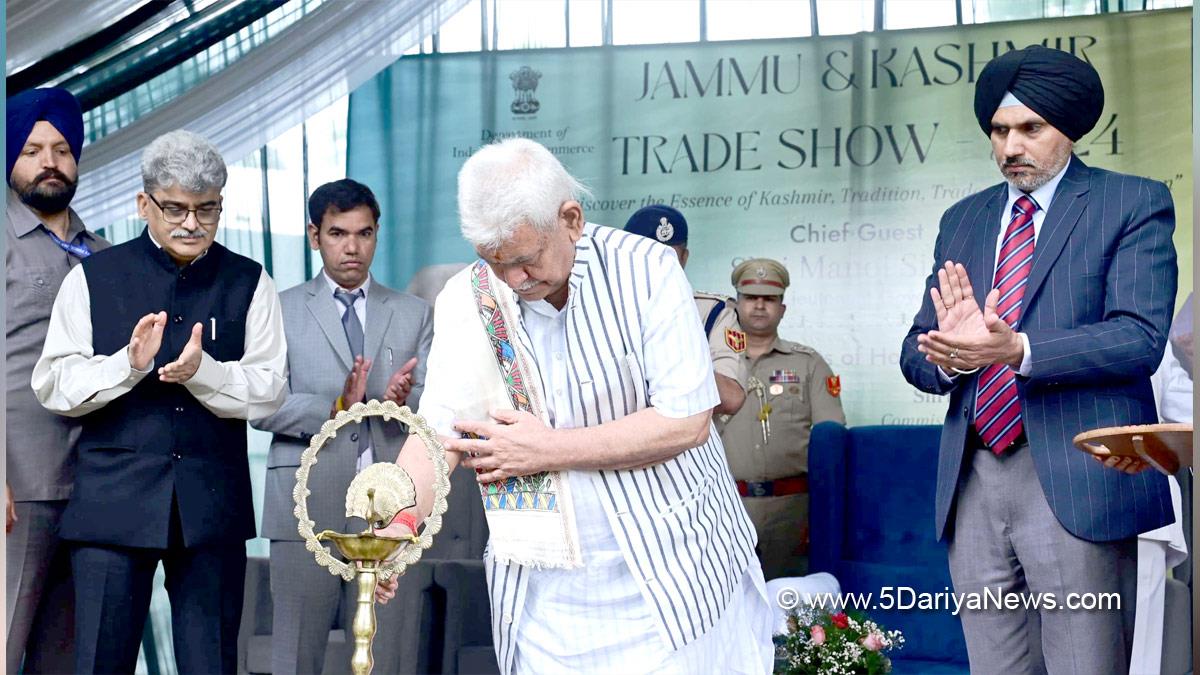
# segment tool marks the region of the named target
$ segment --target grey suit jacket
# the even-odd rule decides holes
[[[342,390],[353,361],[335,300],[322,274],[309,281],[282,292],[280,297],[288,346],[289,388],[285,402],[274,415],[250,422],[253,427],[274,434],[267,463],[261,536],[275,540],[300,540],[292,495],[301,455],[329,415],[330,408]],[[418,358],[412,390],[405,404],[416,410],[423,387],[428,353],[432,338],[432,314],[429,305],[416,297],[391,290],[373,278],[368,295],[364,352],[374,362],[368,378],[366,399],[382,399],[391,374],[413,356]],[[309,477],[308,511],[317,532],[327,528],[345,532],[345,492],[356,472],[358,428],[347,426],[323,447]],[[396,422],[381,423],[377,419],[371,426],[374,461],[395,461],[408,429]]]

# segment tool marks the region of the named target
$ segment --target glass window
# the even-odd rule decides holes
[[[305,210],[304,219],[307,224],[307,196],[322,184],[346,177],[347,120],[349,96],[345,96],[309,119],[306,124],[308,159],[308,194],[304,195],[303,202]],[[321,268],[322,263],[318,252],[304,248],[310,260],[309,269],[313,275]],[[381,190],[383,186],[369,186],[375,191]]]
[[[402,55],[410,55],[427,54],[433,52],[432,46],[433,42],[432,34],[425,36],[420,40],[407,49],[402,52]]]
[[[260,151],[256,150],[241,160],[227,165],[228,178],[223,194],[223,211],[221,223],[215,238],[230,250],[263,263],[265,253],[262,233],[263,207],[263,187]]]
[[[1097,0],[1058,0],[1050,3],[1045,0],[963,0],[963,23],[976,23],[1096,14],[1099,10]],[[1116,0],[1111,5],[1116,5]]]
[[[1044,2],[1043,7],[1043,16],[1048,18],[1099,14],[1101,9],[1097,0],[1059,0],[1055,2]],[[1116,10],[1119,2],[1110,2],[1110,11]],[[1133,0],[1125,0],[1125,5],[1133,4]],[[1137,3],[1140,9],[1140,0]]]
[[[884,7],[884,28],[889,30],[935,26],[947,26],[956,24],[956,0],[885,0]]]
[[[295,22],[302,19],[322,4],[326,0],[303,0],[286,3],[248,26],[212,45],[171,69],[103,104],[84,113],[85,133],[90,143],[131,123],[226,67],[265,42],[278,35]],[[83,86],[94,80],[103,81],[106,67],[98,67],[74,86]],[[63,84],[58,80],[51,84]]]
[[[349,96],[344,96],[306,121],[308,150],[308,182],[311,190],[324,183],[346,177],[346,149],[347,117]]]
[[[306,198],[304,181],[304,125],[297,125],[267,144],[267,186],[271,244],[271,271],[278,289],[283,290],[305,281],[305,260],[308,250],[306,239]],[[320,184],[310,184],[310,191]]]
[[[612,30],[613,44],[649,44],[689,42],[699,41],[699,0],[612,0],[613,25]]]
[[[496,11],[497,49],[523,49],[565,47],[566,41],[565,4],[563,0],[504,0],[495,4]]]
[[[470,0],[461,9],[448,19],[438,28],[439,46],[439,52],[444,53],[467,52],[481,51],[481,7],[480,0]]]
[[[787,37],[803,37],[811,34],[811,12],[808,0],[707,0],[706,9],[707,40],[730,40]]]
[[[598,46],[602,44],[603,8],[600,0],[567,0],[568,5],[570,30],[569,39],[570,47]]]
[[[851,34],[866,31],[872,31],[874,27],[874,0],[817,0],[818,24],[818,30],[821,35]]]
[[[137,215],[136,211],[132,211],[128,216],[97,230],[98,233],[111,243],[115,245],[138,237],[146,227],[146,222]],[[130,201],[131,211],[133,208],[133,200],[131,197]]]

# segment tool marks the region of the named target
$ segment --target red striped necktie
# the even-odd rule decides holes
[[[1039,206],[1027,195],[1023,195],[1013,205],[1012,214],[1001,245],[993,285],[1000,293],[997,309],[998,316],[1014,329],[1020,317],[1022,301],[1034,254],[1034,234],[1033,215]],[[995,454],[999,455],[1022,434],[1021,405],[1018,397],[1013,370],[1007,364],[992,364],[983,370],[979,378],[976,401],[975,425],[978,435]]]

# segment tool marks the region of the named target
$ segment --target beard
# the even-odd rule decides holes
[[[1014,187],[1026,193],[1030,193],[1045,185],[1056,175],[1060,172],[1070,159],[1072,147],[1068,145],[1063,149],[1053,154],[1044,162],[1035,161],[1027,155],[1023,155],[1007,158],[1000,163],[1000,168],[1006,180]],[[1011,167],[1023,167],[1027,169],[1025,173],[1018,175],[1011,175],[1005,170]]]
[[[76,192],[77,186],[77,181],[73,181],[64,174],[54,169],[47,169],[38,175],[28,183],[14,183],[13,187],[23,203],[36,211],[49,214],[62,212],[68,207]],[[55,187],[42,184],[51,177],[64,183],[62,187]]]

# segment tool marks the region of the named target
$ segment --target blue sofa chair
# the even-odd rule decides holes
[[[809,448],[810,520],[810,572],[829,572],[839,580],[843,593],[871,593],[877,607],[884,589],[890,587],[894,603],[912,601],[914,593],[941,594],[943,608],[952,589],[945,543],[934,539],[934,499],[940,426],[872,426],[849,428],[831,421],[814,426]],[[902,649],[892,652],[893,673],[931,675],[969,672],[966,649],[960,621],[949,609],[871,609],[864,612],[887,629],[901,630],[906,641]]]

